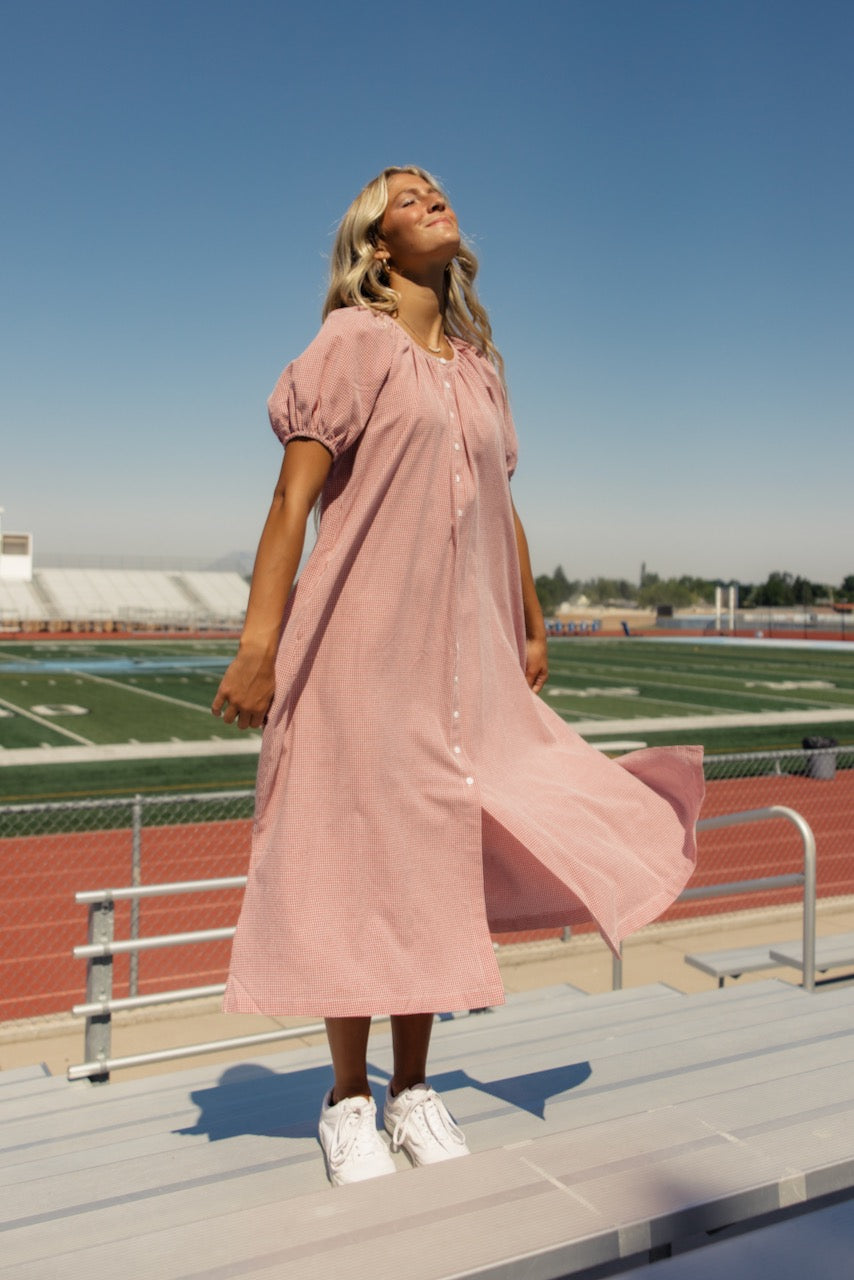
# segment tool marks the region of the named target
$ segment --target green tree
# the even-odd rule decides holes
[[[535,580],[535,585],[539,601],[545,615],[552,614],[577,591],[579,584],[568,579],[562,567],[558,565],[552,575],[540,575]]]
[[[794,581],[792,576],[789,572],[772,571],[765,583],[753,588],[746,602],[747,606],[760,607],[781,607],[790,606],[795,603]]]

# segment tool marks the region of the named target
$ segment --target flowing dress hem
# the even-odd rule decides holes
[[[505,1004],[505,994],[502,984],[495,984],[461,993],[457,991],[440,993],[404,1000],[391,998],[391,1006],[383,1005],[381,996],[373,995],[360,998],[321,999],[321,1008],[316,1000],[290,999],[275,998],[260,1005],[243,987],[232,978],[223,998],[222,1012],[228,1014],[258,1014],[270,1017],[303,1016],[314,1018],[339,1017],[388,1016],[434,1013],[457,1012]]]

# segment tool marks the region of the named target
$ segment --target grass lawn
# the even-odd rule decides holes
[[[700,742],[709,754],[799,748],[804,736],[830,736],[843,743],[854,741],[854,650],[790,649],[772,642],[751,647],[584,637],[549,641],[551,675],[542,697],[568,723],[635,719],[644,724],[638,731],[621,729],[614,737],[642,740],[650,746]],[[234,642],[194,640],[144,641],[0,642],[0,748],[42,747],[47,757],[53,745],[234,739],[236,731],[210,715],[209,705],[220,678],[235,649]],[[5,802],[16,802],[248,787],[254,783],[256,757],[241,755],[3,767],[0,749],[0,795]],[[647,722],[658,718],[752,712],[797,711],[817,713],[850,709],[851,721],[695,729],[678,727],[656,732]]]

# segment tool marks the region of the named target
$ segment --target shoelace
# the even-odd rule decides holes
[[[424,1090],[415,1090],[405,1099],[403,1112],[396,1121],[392,1135],[392,1148],[397,1151],[403,1146],[413,1127],[426,1128],[441,1145],[449,1138],[454,1142],[465,1143],[465,1136],[444,1107],[433,1089],[428,1088]]]
[[[345,1163],[353,1149],[365,1135],[364,1130],[365,1120],[372,1121],[372,1113],[368,1107],[353,1106],[347,1108],[337,1122],[328,1159],[331,1168],[338,1169]]]

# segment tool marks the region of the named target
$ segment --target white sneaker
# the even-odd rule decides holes
[[[388,1087],[384,1108],[384,1125],[391,1138],[392,1151],[404,1150],[414,1165],[426,1165],[470,1154],[463,1134],[450,1115],[438,1094],[426,1084],[418,1084],[392,1097]]]
[[[332,1090],[324,1097],[319,1124],[319,1140],[324,1153],[330,1182],[336,1186],[352,1183],[396,1172],[396,1168],[388,1149],[378,1132],[376,1105],[373,1099],[360,1096],[342,1099],[338,1104],[331,1105]]]

